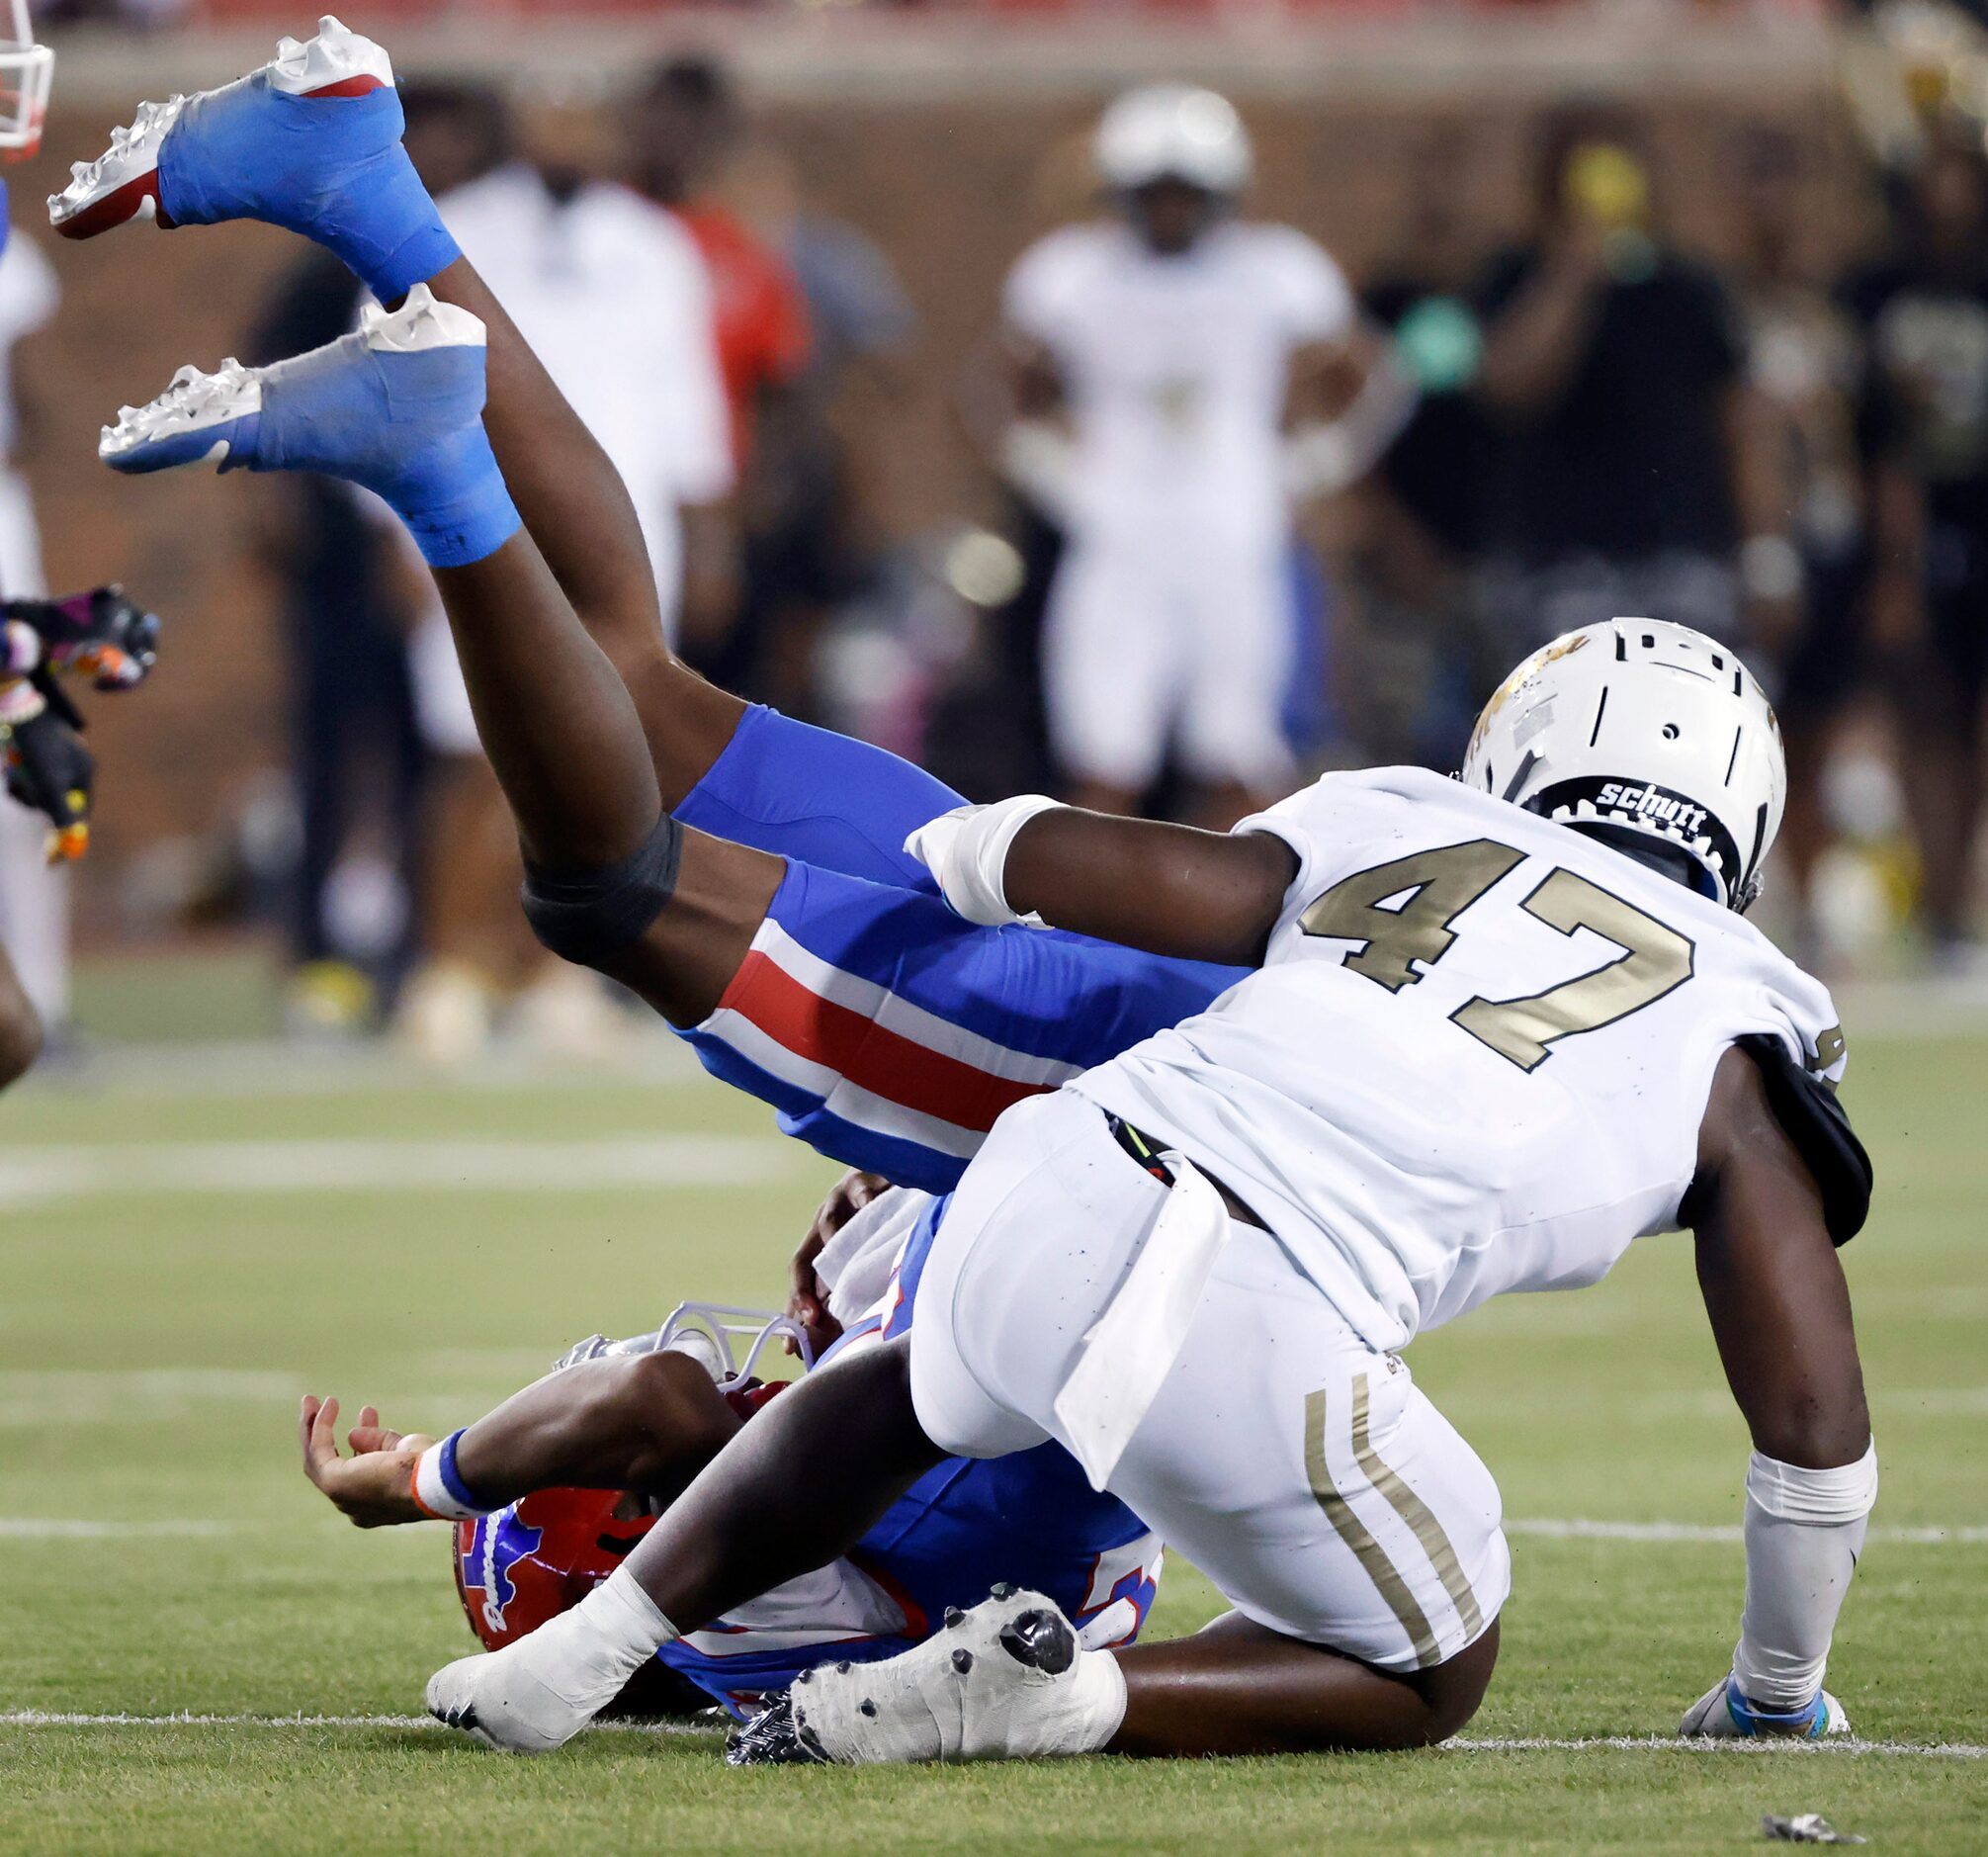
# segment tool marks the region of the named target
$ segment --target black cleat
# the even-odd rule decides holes
[[[1037,1608],[1020,1614],[1002,1629],[998,1638],[1003,1649],[1019,1663],[1054,1677],[1062,1674],[1074,1664],[1078,1647],[1075,1632],[1067,1620],[1056,1611]]]
[[[975,1661],[972,1653],[964,1648],[954,1650],[951,1654],[950,1661],[954,1670],[964,1676],[971,1671]]]
[[[828,1758],[819,1738],[796,1722],[791,1700],[783,1695],[749,1722],[732,1731],[724,1751],[727,1764],[737,1767],[778,1764],[826,1764]],[[874,1715],[874,1705],[865,1704],[864,1708]]]

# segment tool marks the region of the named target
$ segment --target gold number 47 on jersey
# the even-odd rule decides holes
[[[1556,868],[1519,904],[1527,913],[1568,936],[1585,928],[1619,946],[1620,957],[1539,994],[1502,1001],[1474,998],[1451,1015],[1452,1022],[1527,1072],[1544,1062],[1554,1041],[1615,1022],[1663,997],[1690,978],[1695,952],[1690,939],[1581,876]],[[1343,964],[1394,993],[1418,983],[1458,937],[1453,922],[1522,861],[1524,853],[1491,840],[1479,840],[1417,853],[1353,874],[1316,899],[1299,919],[1304,933],[1361,943]]]

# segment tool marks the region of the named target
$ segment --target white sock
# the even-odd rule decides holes
[[[625,1565],[594,1589],[581,1603],[519,1641],[514,1649],[544,1686],[562,1701],[590,1716],[613,1700],[662,1643],[674,1640],[679,1635]]]

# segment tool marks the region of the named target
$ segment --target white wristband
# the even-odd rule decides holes
[[[1045,926],[1039,914],[1020,915],[1009,906],[1004,891],[1003,869],[1013,840],[1027,822],[1062,803],[1042,795],[1022,795],[989,805],[960,807],[917,829],[907,839],[905,848],[931,870],[948,905],[964,919],[982,926],[996,927],[1019,923],[1038,928]]]
[[[462,1435],[461,1430],[422,1452],[415,1464],[410,1492],[416,1505],[431,1518],[453,1520],[476,1519],[493,1512],[474,1504],[454,1465],[455,1450]]]

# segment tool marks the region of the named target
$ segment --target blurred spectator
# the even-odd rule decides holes
[[[16,227],[0,255],[0,593],[18,597],[45,595],[40,537],[29,485],[17,466],[30,434],[16,394],[23,378],[14,361],[15,345],[51,321],[60,297],[53,272],[38,245]],[[64,870],[49,867],[44,850],[49,827],[44,817],[0,794],[0,945],[11,959],[22,989],[44,1027],[59,1028],[68,1017],[70,987],[68,883]]]
[[[733,481],[732,454],[713,332],[711,284],[697,247],[677,221],[605,175],[624,165],[614,117],[595,100],[536,97],[519,122],[519,157],[439,198],[442,218],[574,408],[613,460],[634,500],[654,568],[663,624],[674,624],[685,588],[702,579],[687,561],[702,511],[702,541],[722,527]],[[519,871],[515,840],[480,749],[445,618],[427,593],[428,609],[414,640],[416,694],[424,735],[441,763],[427,939],[430,959],[402,1003],[401,1029],[414,1047],[443,1060],[469,1056],[482,1043],[497,997],[529,981],[523,1015],[545,1041],[584,1046],[604,1025],[591,977],[542,958],[523,932],[514,903]]]
[[[1870,611],[1873,645],[1891,661],[1907,749],[1900,766],[1923,861],[1923,911],[1936,962],[1953,967],[1979,959],[1969,917],[1973,849],[1981,817],[1983,701],[1988,682],[1988,171],[1978,123],[1940,133],[1912,181],[1892,257],[1852,282],[1847,293],[1868,327],[1869,373],[1862,421],[1871,474],[1872,570]]]
[[[879,507],[894,406],[902,399],[916,318],[889,259],[862,231],[808,205],[790,163],[765,145],[754,145],[735,167],[726,187],[739,214],[787,263],[804,299],[811,335],[806,368],[763,406],[740,493],[744,564],[741,609],[722,660],[708,668],[720,682],[818,721],[826,719],[818,666],[821,637],[832,615],[876,590],[891,551]]]
[[[655,67],[628,114],[634,177],[648,198],[674,215],[695,242],[709,270],[718,355],[727,397],[742,515],[748,539],[768,527],[754,462],[768,427],[787,413],[790,397],[808,362],[811,337],[805,301],[787,261],[742,221],[717,191],[741,147],[746,126],[743,109],[726,71],[710,57],[671,57]],[[735,564],[731,555],[714,548],[696,555],[692,565],[713,577],[687,588],[684,644],[689,657],[722,682],[738,683],[756,666],[758,627],[740,622],[737,585],[722,572]]]
[[[288,1014],[299,1029],[345,1029],[365,1023],[380,1001],[389,1004],[413,957],[420,928],[423,758],[414,706],[399,579],[384,534],[343,483],[328,478],[272,478],[263,505],[271,511],[263,549],[282,586],[292,650],[292,743],[301,836],[292,924],[294,972]],[[433,192],[446,193],[495,166],[506,150],[502,106],[492,94],[468,86],[409,81],[401,86],[409,152]],[[303,353],[345,333],[356,317],[361,287],[341,263],[314,247],[281,279],[244,351],[253,366]],[[334,879],[362,824],[392,873],[398,893],[370,945],[358,945],[335,904]]]
[[[1667,245],[1639,121],[1612,103],[1576,103],[1551,112],[1542,125],[1537,161],[1535,241],[1494,260],[1479,300],[1486,326],[1479,398],[1503,431],[1488,512],[1484,614],[1507,658],[1561,632],[1613,615],[1659,615],[1724,637],[1737,637],[1745,608],[1758,642],[1783,632],[1800,576],[1728,295],[1713,273]]]
[[[1482,138],[1460,122],[1437,124],[1419,139],[1404,169],[1406,199],[1395,216],[1396,245],[1361,294],[1368,316],[1391,333],[1397,362],[1418,384],[1419,403],[1357,497],[1358,518],[1348,563],[1360,623],[1341,632],[1340,670],[1361,692],[1353,750],[1365,760],[1423,762],[1449,770],[1459,763],[1482,683],[1504,665],[1480,662],[1469,612],[1470,588],[1482,549],[1486,490],[1496,441],[1474,393],[1484,344],[1472,298],[1486,255],[1484,218],[1472,179],[1482,165]]]
[[[1288,786],[1295,768],[1281,727],[1297,633],[1290,569],[1291,505],[1284,426],[1299,421],[1335,446],[1321,420],[1353,399],[1354,306],[1340,270],[1314,242],[1288,227],[1240,221],[1233,214],[1252,171],[1252,147],[1232,106],[1214,93],[1165,85],[1122,95],[1104,115],[1094,153],[1115,217],[1056,231],[1023,254],[1008,278],[1004,301],[1013,418],[1004,444],[1009,476],[1060,521],[1070,538],[1049,599],[1044,670],[1051,743],[1080,804],[1130,812],[1162,771],[1170,744],[1209,824],[1225,824]],[[1322,463],[1315,451],[1295,461],[1309,475]]]
[[[1807,905],[1814,870],[1829,838],[1824,773],[1839,726],[1867,684],[1868,663],[1862,641],[1863,516],[1855,417],[1862,371],[1861,333],[1818,277],[1811,230],[1820,217],[1808,209],[1817,177],[1801,140],[1784,128],[1752,125],[1730,138],[1720,168],[1737,234],[1733,286],[1741,318],[1745,376],[1764,413],[1765,468],[1773,474],[1775,505],[1787,513],[1800,567],[1795,622],[1777,666],[1776,706],[1788,755],[1789,797],[1776,854],[1791,873],[1801,918],[1794,930],[1808,942]]]

